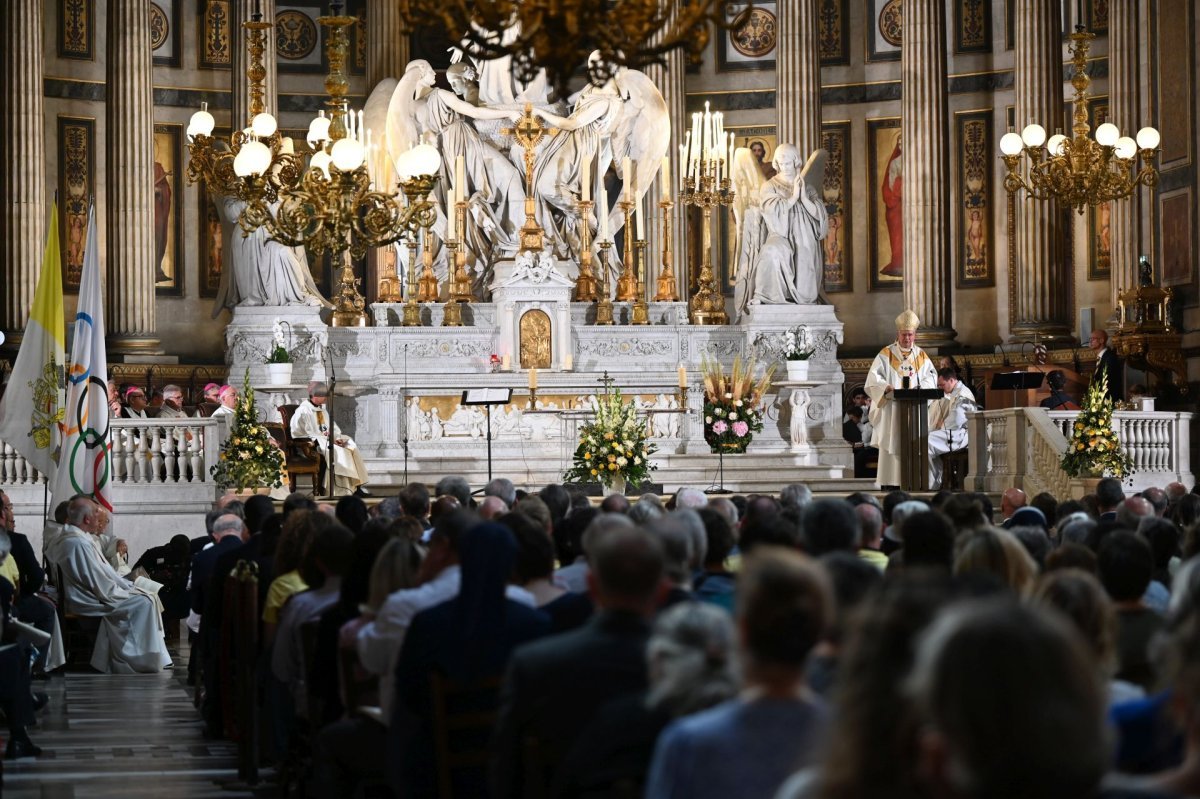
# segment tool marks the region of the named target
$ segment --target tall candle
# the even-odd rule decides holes
[[[600,240],[605,241],[609,240],[609,210],[607,193],[607,189],[603,185],[599,188],[598,199],[598,207],[597,212],[599,216],[600,226]]]
[[[712,116],[709,107],[710,103],[706,100],[703,118],[703,144],[702,157],[706,159],[711,158],[712,138],[711,140],[712,122]]]
[[[529,372],[529,386],[530,390],[536,390],[538,386],[538,377],[536,368],[531,368]]]
[[[510,354],[506,353],[502,355],[502,371],[509,371],[511,368],[511,358]]]
[[[563,356],[562,367],[563,371],[568,371],[572,370],[573,366],[573,358],[571,354],[567,354]]]
[[[462,201],[464,198],[466,184],[465,177],[465,161],[463,155],[457,155],[455,162],[455,184],[458,191],[457,201]]]
[[[687,375],[686,368],[682,363],[678,367],[678,386],[681,388],[687,388]]]
[[[447,221],[447,230],[446,241],[456,241],[456,218],[457,214],[454,205],[457,191],[455,187],[451,187],[446,209]]]
[[[590,200],[591,167],[590,160],[584,160],[582,164],[581,185],[581,199],[586,202]]]
[[[670,162],[669,155],[662,157],[662,164],[660,181],[662,192],[662,198],[665,202],[671,198],[671,185]]]
[[[626,200],[633,199],[634,181],[631,158],[627,156],[623,158],[622,165],[623,193]]]
[[[355,129],[356,133],[356,137],[360,143],[364,143],[363,134],[364,120],[363,111],[359,110],[358,113],[357,123]]]
[[[635,198],[634,203],[634,212],[636,216],[636,237],[638,241],[645,241],[645,212],[641,198]]]

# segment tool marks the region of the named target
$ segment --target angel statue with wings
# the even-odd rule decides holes
[[[749,202],[742,225],[741,254],[736,294],[739,313],[744,313],[756,304],[814,304],[820,302],[819,293],[823,272],[823,252],[821,243],[828,231],[828,218],[821,191],[827,152],[819,149],[804,164],[795,145],[783,144],[776,149],[773,164],[778,173],[760,186],[754,199]]]

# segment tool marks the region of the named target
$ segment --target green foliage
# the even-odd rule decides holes
[[[1113,401],[1107,396],[1108,376],[1103,371],[1099,378],[1093,381],[1084,398],[1082,408],[1073,425],[1073,430],[1066,451],[1061,460],[1061,467],[1070,477],[1103,476],[1124,477],[1132,473],[1132,461],[1128,454],[1123,450],[1112,426]]]
[[[633,403],[625,403],[618,388],[597,396],[596,418],[579,429],[579,442],[574,453],[572,467],[564,475],[564,482],[599,482],[609,487],[615,477],[620,476],[633,485],[639,485],[649,477],[650,471],[658,468],[648,460],[657,448],[648,441],[645,420],[638,417]]]
[[[219,454],[219,461],[211,467],[210,473],[217,485],[222,489],[233,488],[240,490],[263,487],[280,487],[282,483],[283,455],[265,426],[258,421],[254,399],[254,392],[250,384],[249,369],[247,369],[244,382],[245,392],[237,403],[232,429]]]

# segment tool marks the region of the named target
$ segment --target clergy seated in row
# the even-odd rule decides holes
[[[146,581],[148,587],[140,587],[122,577],[106,558],[99,538],[107,515],[90,497],[76,496],[68,504],[65,525],[47,553],[49,561],[61,569],[64,584],[59,586],[70,612],[84,616],[98,617],[102,619],[90,662],[93,668],[106,673],[146,673],[157,672],[172,665],[165,643],[161,614],[162,609],[152,582]]]
[[[958,378],[954,369],[947,367],[938,372],[937,385],[944,393],[944,397],[931,403],[929,410],[928,450],[930,466],[929,487],[933,489],[941,486],[943,471],[942,456],[948,453],[966,449],[968,445],[967,414],[978,409],[973,392]]]
[[[128,558],[128,548],[126,540],[117,537],[108,529],[112,518],[104,509],[97,506],[97,512],[99,516],[96,538],[101,552],[105,560],[122,576],[128,575],[131,571]],[[64,533],[70,501],[63,501],[56,506],[53,521],[47,522],[43,530],[43,557],[45,561],[52,562],[51,553]]]
[[[236,406],[239,398],[237,389],[229,385],[220,386],[218,397],[219,397],[219,403],[216,409],[212,412],[211,416],[215,418],[219,416],[225,416],[229,417],[228,423],[231,427],[233,423],[233,418],[236,414]]]
[[[899,487],[901,472],[901,452],[902,444],[899,426],[899,404],[893,401],[893,392],[898,389],[933,389],[937,383],[938,374],[928,354],[914,343],[920,320],[911,310],[906,310],[896,318],[897,340],[886,347],[876,356],[866,379],[865,390],[872,401],[868,417],[873,429],[871,444],[879,450],[879,459],[877,483],[881,488]]]
[[[309,398],[298,406],[291,419],[290,434],[294,439],[308,439],[314,441],[323,459],[328,459],[331,428],[334,444],[335,494],[342,495],[353,493],[367,494],[362,487],[367,481],[368,473],[364,462],[353,440],[343,435],[336,423],[332,423],[326,405],[329,394],[328,386],[320,382],[314,382],[309,384]]]

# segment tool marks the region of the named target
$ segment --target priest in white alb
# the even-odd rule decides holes
[[[920,321],[914,312],[906,310],[896,318],[897,337],[895,342],[882,349],[872,363],[864,388],[871,400],[869,420],[873,430],[871,444],[879,450],[877,485],[881,488],[901,487],[901,441],[898,416],[899,406],[893,399],[895,389],[931,389],[936,387],[937,372],[927,353],[914,342]]]
[[[353,440],[343,435],[336,424],[332,424],[326,406],[329,391],[324,383],[316,381],[309,384],[309,399],[299,404],[291,419],[290,434],[294,439],[310,439],[316,444],[322,457],[327,460],[329,453],[329,440],[331,425],[334,444],[335,472],[334,491],[336,495],[351,494],[366,495],[367,491],[361,487],[367,482],[367,469]]]
[[[953,367],[939,370],[937,384],[944,393],[943,398],[933,401],[930,406],[929,417],[928,449],[930,465],[929,489],[935,490],[941,487],[943,471],[942,456],[953,451],[964,450],[967,446],[967,414],[978,407],[972,391],[959,380]]]
[[[66,609],[73,614],[101,618],[90,664],[100,672],[125,674],[157,672],[172,665],[165,643],[160,604],[156,591],[137,586],[119,575],[103,554],[98,536],[104,521],[102,509],[88,497],[72,498],[67,510],[67,521],[61,534],[47,553],[49,560],[61,569],[64,584],[59,588],[65,595]]]

